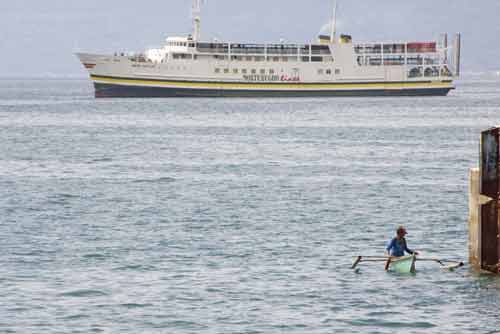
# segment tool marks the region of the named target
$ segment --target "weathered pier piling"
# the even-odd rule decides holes
[[[481,133],[479,168],[470,169],[469,211],[469,262],[474,268],[498,274],[500,274],[500,198],[500,127],[495,127]]]

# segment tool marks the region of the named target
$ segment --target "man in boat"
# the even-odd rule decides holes
[[[407,247],[407,243],[405,237],[407,232],[404,226],[399,226],[396,232],[397,236],[391,240],[386,249],[389,256],[396,257],[400,257],[404,256],[406,251],[409,255],[410,254],[418,255],[418,252],[412,250]]]

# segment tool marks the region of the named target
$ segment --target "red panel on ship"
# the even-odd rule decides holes
[[[436,52],[436,42],[412,42],[414,43],[409,43],[407,44],[408,52],[422,53],[431,52]]]

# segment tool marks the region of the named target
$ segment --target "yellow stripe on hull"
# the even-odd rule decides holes
[[[432,82],[404,82],[390,83],[392,82],[383,83],[379,82],[375,83],[277,83],[242,83],[219,82],[167,81],[140,79],[103,77],[91,75],[91,79],[97,83],[133,86],[155,87],[174,88],[201,89],[249,90],[301,90],[305,91],[312,90],[316,91],[321,90],[391,90],[422,89],[445,88],[454,89],[453,85],[449,82],[436,81]]]

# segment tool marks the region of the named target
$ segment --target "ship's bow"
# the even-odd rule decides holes
[[[97,65],[99,59],[99,55],[92,54],[86,53],[78,53],[74,54],[76,55],[84,67],[88,70],[90,74],[92,74],[93,70]]]

